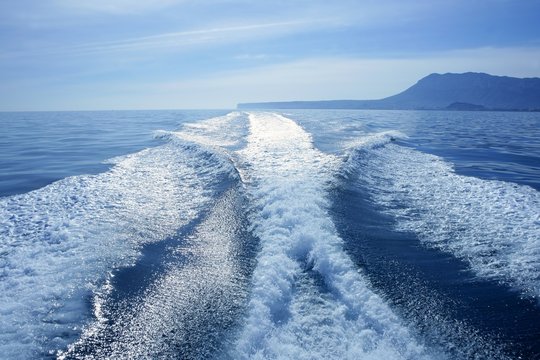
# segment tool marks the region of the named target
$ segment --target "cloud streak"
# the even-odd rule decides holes
[[[27,56],[32,53],[47,56],[59,55],[64,56],[75,56],[98,55],[128,53],[146,53],[157,50],[164,51],[177,51],[194,46],[208,44],[217,44],[221,45],[257,39],[262,40],[269,37],[277,37],[308,30],[318,26],[333,26],[333,19],[310,19],[308,20],[299,20],[261,23],[241,24],[226,26],[219,26],[200,29],[170,32],[124,39],[99,42],[92,42],[67,46],[34,47],[25,51],[3,52],[2,57],[7,58],[13,58],[19,56]]]
[[[71,50],[78,52],[98,53],[103,52],[134,51],[142,51],[151,49],[175,47],[179,45],[206,43],[210,41],[221,40],[229,41],[256,37],[266,35],[278,35],[294,31],[298,31],[314,25],[323,23],[323,20],[297,21],[289,21],[269,23],[239,25],[224,27],[217,27],[205,29],[165,33],[122,40],[80,45],[72,47]]]

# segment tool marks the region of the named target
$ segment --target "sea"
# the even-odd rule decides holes
[[[230,110],[167,110],[157,111],[35,112],[0,113],[0,359],[512,359],[540,359],[540,113],[506,112],[330,110],[238,111]]]

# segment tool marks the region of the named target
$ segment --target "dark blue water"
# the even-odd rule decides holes
[[[536,113],[413,111],[308,111],[279,113],[242,113],[223,111],[157,111],[0,113],[0,335],[0,350],[9,358],[264,358],[527,359],[540,358],[540,115]]]

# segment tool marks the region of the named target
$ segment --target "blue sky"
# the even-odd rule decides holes
[[[428,1],[366,0],[288,0],[256,1],[238,0],[18,0],[0,2],[0,110],[46,110],[204,108],[233,108],[237,102],[336,99],[374,99],[396,94],[430,73],[478,71],[499,75],[540,77],[540,1],[524,0],[432,0]]]

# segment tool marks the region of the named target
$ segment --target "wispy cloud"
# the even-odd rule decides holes
[[[131,38],[99,42],[93,42],[63,46],[33,47],[27,50],[20,50],[9,53],[5,52],[3,57],[27,56],[32,53],[44,56],[50,55],[73,56],[81,56],[105,54],[134,53],[151,54],[151,51],[161,50],[166,51],[177,51],[199,45],[208,44],[217,44],[222,45],[242,41],[257,39],[261,40],[270,37],[282,36],[291,33],[304,31],[311,28],[325,24],[331,26],[332,19],[311,19],[307,20],[301,20],[248,24],[238,24],[234,25],[163,33]]]
[[[97,43],[87,44],[72,47],[71,49],[78,52],[109,52],[139,50],[146,50],[160,48],[166,48],[189,44],[205,43],[214,40],[234,40],[240,38],[249,38],[266,34],[275,35],[292,31],[299,30],[308,26],[320,23],[324,20],[300,20],[296,21],[291,21],[257,24],[250,24],[221,27],[166,33],[127,39]]]

